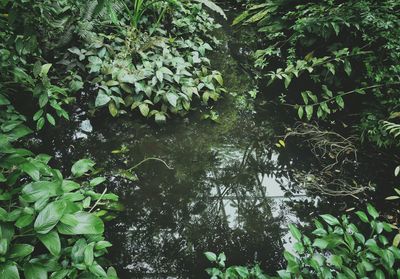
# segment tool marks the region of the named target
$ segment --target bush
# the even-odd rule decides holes
[[[286,270],[279,270],[277,276],[269,276],[263,273],[258,266],[251,268],[240,266],[229,267],[225,269],[225,255],[216,256],[212,253],[206,253],[207,258],[218,265],[218,268],[207,269],[208,274],[214,278],[325,278],[398,278],[400,274],[400,251],[397,247],[398,243],[392,243],[390,234],[395,227],[381,220],[375,208],[370,203],[367,207],[367,214],[361,210],[355,213],[364,224],[362,228],[369,228],[363,231],[353,223],[348,216],[344,215],[339,219],[329,214],[321,215],[321,221],[315,220],[315,228],[310,237],[303,234],[293,225],[289,225],[290,231],[293,237],[297,242],[293,244],[294,253],[286,250],[284,254],[287,264]]]

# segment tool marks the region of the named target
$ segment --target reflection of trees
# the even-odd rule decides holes
[[[138,170],[139,182],[134,183],[118,180],[116,189],[127,209],[109,229],[108,233],[113,241],[112,255],[121,267],[128,267],[131,273],[138,277],[143,273],[171,274],[191,274],[191,277],[201,277],[208,264],[201,253],[209,250],[218,252],[224,251],[233,264],[241,264],[257,260],[261,261],[264,266],[273,269],[280,265],[282,251],[280,217],[272,217],[271,201],[266,194],[260,178],[260,167],[257,163],[264,155],[265,165],[268,159],[262,152],[256,152],[260,146],[246,147],[246,142],[252,141],[242,136],[230,136],[236,132],[231,129],[224,139],[229,141],[223,145],[219,145],[220,137],[219,131],[211,132],[210,127],[185,127],[184,130],[156,137],[145,136],[143,142],[135,142],[131,155],[126,158],[157,156],[162,158],[175,167],[173,171],[168,170],[161,165],[148,163]],[[270,174],[275,175],[275,171],[271,169]]]
[[[279,163],[274,152],[270,150],[271,129],[265,126],[258,126],[253,123],[251,118],[241,117],[229,111],[228,120],[216,126],[205,123],[185,125],[168,124],[167,128],[155,129],[119,119],[108,122],[101,119],[92,121],[95,130],[84,140],[73,140],[77,129],[76,125],[62,133],[57,132],[48,139],[49,153],[58,153],[63,161],[60,165],[67,165],[75,159],[88,156],[93,158],[111,176],[109,188],[119,194],[126,209],[116,220],[108,224],[107,235],[114,245],[111,249],[110,259],[115,262],[121,273],[121,278],[139,278],[146,274],[159,274],[155,277],[166,277],[161,274],[174,274],[184,277],[203,277],[205,268],[209,266],[202,254],[206,251],[225,252],[231,264],[242,264],[256,260],[261,262],[265,269],[273,270],[281,266],[282,242],[281,216],[273,217],[271,212],[274,204],[267,194],[261,178],[267,176],[279,179],[286,175],[286,170]],[[113,171],[134,165],[145,157],[160,157],[175,168],[172,172],[157,162],[148,162],[137,168],[138,182],[127,181],[112,175]],[[130,151],[122,155],[112,155],[111,151],[119,148],[124,143]],[[74,148],[73,152],[69,151],[70,145]]]

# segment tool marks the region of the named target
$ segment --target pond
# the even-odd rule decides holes
[[[276,147],[285,133],[285,127],[293,122],[281,108],[271,102],[253,106],[247,92],[254,90],[255,82],[246,70],[246,57],[248,45],[245,33],[234,32],[227,23],[223,28],[216,34],[222,43],[212,56],[213,66],[222,72],[228,91],[247,96],[247,99],[227,96],[211,110],[219,114],[217,123],[201,119],[202,113],[197,112],[184,119],[171,120],[165,125],[161,126],[125,116],[115,119],[99,114],[93,117],[78,108],[72,115],[72,120],[61,129],[46,131],[46,135],[35,140],[38,151],[55,155],[55,164],[60,168],[68,169],[74,161],[84,157],[93,159],[108,178],[107,191],[117,193],[124,208],[112,221],[106,223],[106,236],[113,243],[108,258],[118,270],[120,278],[207,278],[204,269],[210,266],[203,255],[205,251],[226,252],[229,264],[243,264],[257,262],[268,272],[276,271],[283,266],[283,250],[290,247],[291,240],[288,236],[287,223],[305,221],[316,216],[315,207],[322,208],[325,213],[354,206],[360,201],[354,198],[342,199],[332,198],[323,200],[305,192],[293,177],[296,172],[306,170],[315,164],[309,149],[294,145]],[[147,158],[154,158],[141,163],[129,172],[125,171]]]

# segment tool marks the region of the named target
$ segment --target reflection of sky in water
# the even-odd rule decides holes
[[[301,223],[299,219],[287,206],[285,202],[290,198],[285,198],[285,192],[282,188],[282,183],[287,186],[289,183],[289,178],[283,178],[278,182],[276,178],[272,175],[258,173],[260,184],[265,190],[265,198],[270,199],[271,211],[273,217],[285,216],[284,217],[282,225],[282,229],[287,229],[287,224],[292,223],[292,224]],[[224,167],[228,167],[234,161],[240,162],[244,156],[244,150],[237,149],[234,145],[222,145],[221,147],[212,149],[218,154],[220,154],[217,159],[220,159],[220,163],[219,168],[223,169]],[[232,201],[235,197],[223,197],[223,203],[227,219],[230,227],[235,228],[239,226],[238,219],[239,219],[238,208]],[[283,237],[285,250],[286,249],[294,253],[293,248],[294,240],[291,236],[290,232],[288,232]],[[303,191],[294,195],[289,199],[299,201],[307,198],[304,191]],[[279,154],[274,152],[271,159],[275,165],[279,164],[278,160]],[[211,191],[211,195],[219,196],[217,188],[215,186]]]

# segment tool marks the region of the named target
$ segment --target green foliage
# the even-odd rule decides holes
[[[361,230],[349,217],[344,215],[339,219],[329,214],[321,215],[321,220],[315,220],[315,229],[310,236],[303,235],[294,225],[289,225],[290,232],[297,242],[292,245],[295,253],[285,250],[284,255],[287,262],[287,269],[279,271],[277,276],[267,276],[257,266],[253,268],[243,267],[233,267],[225,268],[225,260],[220,265],[220,259],[210,252],[205,255],[212,262],[217,263],[218,267],[206,270],[214,278],[394,278],[400,275],[398,265],[400,261],[400,250],[390,240],[387,234],[392,232],[392,226],[379,218],[379,214],[373,206],[368,204],[366,213],[361,211],[355,213],[368,230]]]
[[[203,40],[210,37],[201,38],[198,32],[209,32],[217,26],[202,9],[200,5],[188,5],[187,7],[173,12],[172,25],[176,27],[168,34],[168,39],[161,29],[156,32],[157,36],[151,36],[144,34],[139,34],[133,29],[128,28],[124,31],[115,35],[98,34],[99,41],[94,44],[86,45],[88,49],[70,48],[68,62],[64,63],[70,69],[74,67],[77,71],[84,66],[89,74],[88,79],[92,87],[98,89],[95,105],[96,109],[107,105],[112,117],[125,112],[129,110],[138,110],[143,117],[153,117],[158,122],[164,122],[170,114],[184,114],[189,111],[195,99],[199,99],[202,103],[207,104],[210,99],[216,101],[224,91],[221,73],[210,69],[210,61],[206,56],[206,52],[212,50],[211,45]],[[82,71],[79,75],[85,75]]]
[[[268,84],[277,83],[282,85],[281,101],[294,107],[297,111],[299,118],[310,120],[314,117],[325,120],[332,114],[345,109],[345,104],[352,94],[361,104],[360,124],[358,128],[362,137],[383,146],[393,143],[380,129],[380,120],[387,119],[396,112],[399,105],[398,89],[400,84],[399,76],[400,70],[399,32],[400,20],[398,14],[399,2],[394,0],[376,1],[371,0],[353,1],[338,1],[334,0],[314,1],[279,0],[265,1],[261,0],[252,2],[246,10],[234,20],[233,24],[256,24],[266,47],[255,52],[255,65],[259,68]],[[353,108],[346,107],[348,112]]]
[[[105,209],[118,201],[118,197],[112,194],[98,194],[93,188],[105,180],[97,177],[87,182],[82,176],[87,176],[94,166],[94,162],[86,159],[77,162],[72,166],[71,175],[65,179],[60,171],[49,166],[50,156],[43,154],[35,155],[27,149],[13,147],[19,140],[32,132],[24,123],[25,118],[17,113],[5,96],[1,95],[1,102],[0,121],[1,125],[0,146],[0,278],[19,278],[24,274],[26,279],[49,278],[113,278],[117,278],[114,270],[110,267],[107,272],[102,268],[105,266],[103,256],[111,244],[103,239],[104,224],[97,212],[98,207]],[[103,218],[108,216],[103,214]]]
[[[170,114],[184,114],[190,110],[195,99],[205,104],[212,100],[217,100],[224,91],[221,73],[212,70],[206,54],[217,42],[209,33],[218,26],[203,9],[202,4],[185,1],[130,1],[22,0],[10,1],[0,1],[0,225],[0,278],[59,278],[117,278],[116,272],[107,262],[104,256],[111,245],[104,237],[104,220],[113,219],[112,208],[117,208],[118,196],[107,192],[105,177],[95,177],[95,163],[89,159],[82,159],[73,164],[70,173],[64,174],[48,165],[52,157],[44,154],[36,155],[24,147],[25,137],[33,132],[28,126],[32,118],[37,130],[43,129],[47,123],[55,127],[60,118],[69,119],[68,106],[75,101],[78,93],[87,88],[94,92],[88,107],[95,109],[107,106],[112,116],[123,113],[125,109],[137,110],[145,117],[154,117],[157,122],[164,122]],[[21,105],[21,100],[35,109],[32,115],[23,116],[14,108]],[[217,11],[210,1],[203,1],[205,5]],[[98,185],[104,188],[100,194],[95,190]],[[89,104],[81,103],[82,108]]]

